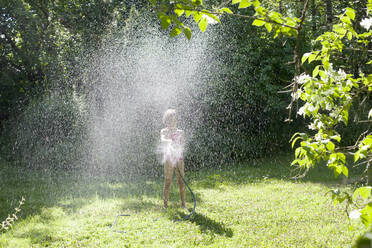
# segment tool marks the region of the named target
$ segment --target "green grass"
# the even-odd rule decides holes
[[[26,199],[19,218],[10,230],[0,235],[0,247],[234,247],[349,247],[362,230],[361,224],[349,222],[342,205],[335,205],[325,193],[341,181],[335,179],[327,169],[314,169],[303,180],[295,181],[289,179],[291,174],[288,156],[258,160],[238,165],[227,165],[218,169],[204,169],[197,172],[186,172],[186,178],[198,199],[196,213],[192,219],[185,221],[175,221],[188,212],[178,208],[180,203],[175,180],[173,182],[169,210],[162,209],[162,178],[142,178],[123,179],[118,176],[90,176],[86,173],[38,172],[30,170],[21,170],[2,163],[0,169],[0,220],[4,220],[23,195]],[[116,215],[122,213],[131,215],[118,218],[115,228],[126,233],[115,233],[110,227]],[[192,196],[187,192],[187,207],[192,208]]]

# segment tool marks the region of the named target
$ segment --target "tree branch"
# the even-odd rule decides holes
[[[306,12],[308,8],[308,6],[309,0],[306,0],[303,10],[301,15],[300,22],[297,27],[297,32],[296,43],[294,52],[295,72],[295,76],[294,83],[292,89],[292,96],[291,101],[288,107],[289,109],[289,113],[288,117],[285,121],[292,121],[292,110],[295,99],[293,96],[297,90],[298,89],[298,85],[297,78],[300,74],[301,63],[300,58],[299,45],[300,47],[300,36],[304,21],[306,16]]]
[[[253,16],[250,16],[238,14],[224,12],[225,14],[242,18],[249,19],[264,21],[265,22],[270,23],[281,26],[286,27],[293,29],[298,30],[298,27],[296,27],[280,23],[275,21],[269,20],[264,19]],[[174,8],[174,10],[195,11],[199,12],[200,13],[210,14],[217,15],[221,15],[221,13],[217,12],[212,12],[204,10],[197,10],[193,8],[188,9],[182,8]]]
[[[253,16],[239,15],[241,14],[227,13],[225,12],[226,14],[239,17],[249,19],[251,19],[263,21],[268,23],[272,23],[273,24],[282,26],[297,30],[298,30],[298,28],[293,26],[288,25],[279,23],[271,20],[267,20],[259,18]],[[214,14],[218,14],[216,13],[211,13]]]
[[[372,53],[372,50],[366,50],[354,48],[344,48],[346,47],[342,48],[345,50],[358,51],[363,52],[367,52]]]
[[[229,3],[231,2],[231,0],[227,0],[227,1],[221,3],[218,7],[219,8],[221,8],[225,6]]]

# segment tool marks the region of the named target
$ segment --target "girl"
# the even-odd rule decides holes
[[[161,144],[163,152],[164,176],[164,185],[163,194],[164,208],[168,208],[168,199],[173,175],[175,169],[178,183],[181,201],[181,207],[185,209],[185,186],[181,176],[184,177],[184,163],[183,159],[184,139],[184,134],[183,130],[177,129],[177,115],[175,109],[168,109],[164,114],[163,118],[163,122],[167,127],[161,130]]]

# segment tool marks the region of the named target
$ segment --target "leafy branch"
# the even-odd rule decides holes
[[[25,202],[25,198],[23,196],[19,202],[19,206],[14,209],[14,213],[10,215],[3,221],[2,222],[0,228],[0,232],[8,230],[18,218],[17,216],[20,211],[21,211],[21,207],[24,203]]]
[[[306,0],[302,12],[299,25],[297,27],[297,32],[296,43],[294,51],[294,61],[293,61],[295,65],[295,75],[293,84],[292,89],[292,96],[295,94],[298,89],[298,77],[300,74],[300,69],[301,65],[300,58],[300,53],[299,49],[300,43],[300,33],[306,16],[306,12],[308,8],[309,0]],[[292,117],[291,119],[292,113],[293,105],[295,98],[292,97],[291,101],[288,107],[289,111],[288,119],[285,121],[292,121]]]
[[[166,29],[171,26],[172,28],[170,35],[172,37],[176,36],[182,33],[189,39],[191,39],[191,30],[181,19],[183,15],[187,18],[192,16],[196,24],[198,24],[200,30],[204,32],[210,22],[214,22],[219,23],[221,15],[225,14],[241,18],[250,19],[254,20],[252,25],[260,27],[264,25],[268,32],[275,31],[274,38],[281,34],[292,36],[298,33],[302,26],[298,18],[283,17],[280,13],[268,10],[261,6],[259,0],[232,0],[231,4],[239,4],[239,9],[247,8],[251,6],[254,8],[255,12],[254,16],[244,15],[235,13],[225,6],[227,2],[222,4],[217,8],[213,10],[209,10],[205,8],[201,0],[185,0],[176,2],[157,0],[150,0],[156,11],[160,20],[162,29]]]

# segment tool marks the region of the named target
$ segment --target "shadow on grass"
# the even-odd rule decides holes
[[[218,235],[225,236],[230,238],[233,236],[233,232],[231,228],[226,227],[225,224],[216,221],[202,214],[195,212],[190,218],[190,219],[185,220],[181,219],[187,216],[184,212],[176,211],[174,215],[171,216],[171,219],[175,221],[188,221],[195,224],[199,226],[201,232],[204,233],[213,233]],[[177,218],[176,216],[180,216],[182,218]]]
[[[122,200],[122,206],[118,206],[124,210],[132,210],[138,212],[152,210],[156,211],[162,208],[163,178],[142,177],[126,179],[119,175],[100,175],[92,176],[70,171],[66,172],[46,171],[48,172],[21,168],[15,168],[11,165],[5,164],[0,169],[0,220],[5,219],[9,213],[14,212],[14,209],[18,204],[19,199],[23,196],[26,198],[25,203],[22,207],[18,217],[25,219],[29,216],[40,215],[44,208],[59,207],[68,213],[78,212],[80,209],[98,199],[102,200],[111,199],[118,199]],[[176,181],[173,181],[169,199],[169,203],[175,205],[180,202],[180,198]],[[186,194],[186,202],[191,205],[194,201],[188,191]],[[195,192],[198,202],[202,202],[201,195]]]
[[[95,198],[104,199],[122,199],[126,201],[121,209],[132,209],[136,211],[143,211],[161,208],[163,182],[163,178],[140,177],[129,180],[119,175],[110,175],[86,176],[73,171],[67,172],[44,172],[26,169],[4,164],[0,169],[0,219],[5,219],[9,213],[12,213],[19,199],[24,196],[26,201],[20,214],[21,219],[30,215],[39,214],[43,208],[58,206],[69,212],[76,212]],[[224,185],[232,186],[263,182],[268,178],[296,182],[290,177],[296,174],[290,166],[291,156],[285,155],[272,158],[258,159],[239,164],[226,165],[216,168],[206,168],[193,172],[186,172],[186,179],[195,193],[198,202],[203,202],[202,195],[197,191],[205,188],[223,190]],[[327,184],[341,183],[341,179],[335,179],[332,172],[328,168],[319,166],[310,171],[306,177],[302,178],[299,182],[313,182]],[[174,180],[169,200],[174,206],[180,202],[177,183]],[[193,199],[187,190],[186,197],[188,204],[192,204]],[[148,201],[148,197],[156,200],[154,202]],[[350,175],[354,171],[350,170]],[[155,203],[159,201],[159,206]]]

